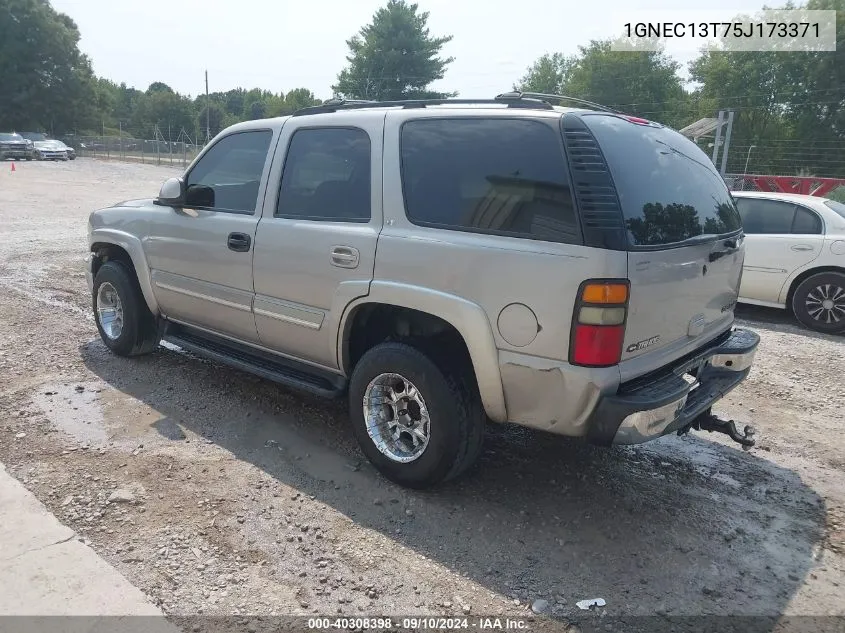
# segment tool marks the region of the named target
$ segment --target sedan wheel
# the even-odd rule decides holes
[[[799,285],[794,294],[792,303],[793,311],[800,322],[808,328],[821,332],[832,333],[845,332],[845,275],[838,273],[819,273],[808,278]]]

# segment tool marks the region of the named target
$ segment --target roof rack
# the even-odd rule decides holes
[[[559,101],[568,101],[602,111],[618,114],[623,114],[622,112],[597,103],[585,100],[564,95],[549,94],[545,93],[513,91],[497,95],[496,99],[506,100],[509,99],[535,99],[547,102],[551,99]]]
[[[308,107],[295,111],[292,116],[301,116],[313,114],[336,112],[340,110],[354,110],[371,108],[392,107],[407,109],[420,108],[441,105],[506,105],[506,107],[549,110],[554,107],[543,99],[535,98],[527,94],[523,96],[499,96],[493,99],[430,99],[379,101],[332,99],[320,105]]]

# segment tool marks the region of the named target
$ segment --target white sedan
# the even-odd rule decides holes
[[[746,250],[739,302],[791,310],[802,324],[816,331],[830,333],[845,332],[845,204],[823,198],[806,195],[775,193],[734,191],[733,195],[740,213],[746,238]]]

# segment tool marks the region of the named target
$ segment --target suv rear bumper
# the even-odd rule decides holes
[[[753,363],[760,337],[750,330],[734,329],[675,364],[653,373],[621,385],[615,394],[601,396],[588,421],[588,439],[600,445],[642,443],[687,427],[697,418],[746,378]],[[684,375],[692,375],[696,380],[692,384],[685,379]]]

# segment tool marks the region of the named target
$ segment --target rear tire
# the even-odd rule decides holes
[[[792,309],[799,322],[806,327],[815,331],[826,333],[838,333],[845,332],[845,274],[834,272],[825,272],[812,275],[799,284],[792,297]]]
[[[102,340],[111,351],[120,356],[135,356],[149,353],[157,347],[160,340],[154,316],[148,308],[133,270],[121,261],[108,261],[99,268],[94,280],[92,302],[95,321]]]
[[[385,477],[403,486],[419,489],[428,488],[457,477],[473,465],[480,453],[486,419],[475,384],[466,371],[445,371],[420,350],[402,343],[383,343],[367,351],[355,366],[349,386],[350,415],[355,436],[366,456]],[[426,418],[425,428],[415,426]],[[384,404],[393,398],[398,404]],[[395,423],[391,432],[390,421]]]

